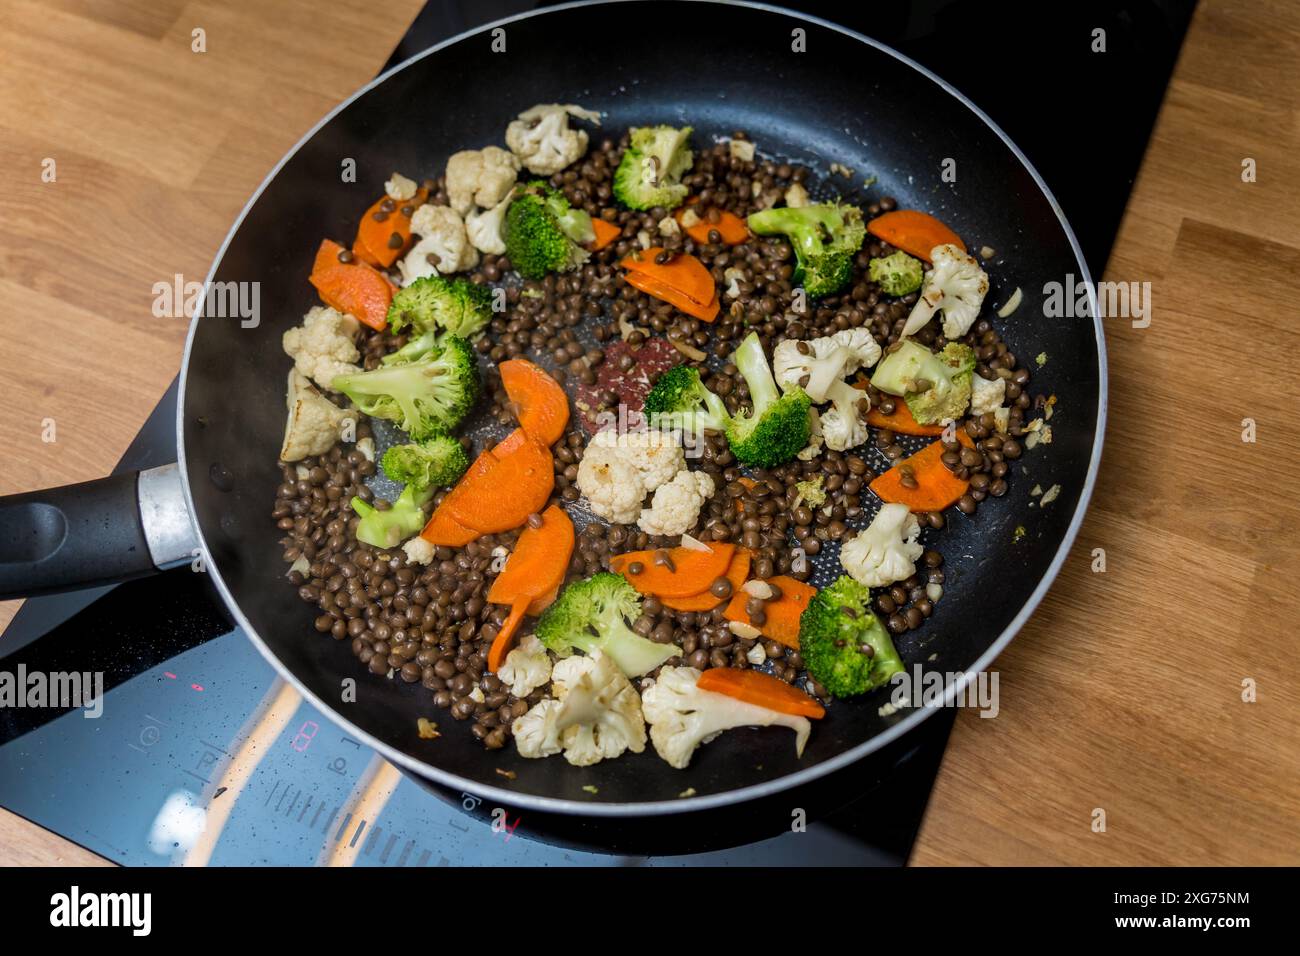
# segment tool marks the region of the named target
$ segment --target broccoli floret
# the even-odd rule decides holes
[[[643,411],[649,423],[656,428],[681,431],[700,438],[705,431],[725,432],[730,416],[722,399],[705,387],[697,368],[684,364],[673,367],[660,376],[644,400]]]
[[[816,508],[824,505],[827,498],[827,493],[824,487],[824,477],[821,473],[813,477],[796,483],[796,487],[803,501],[811,506]]]
[[[732,355],[732,360],[747,383],[752,407],[748,414],[738,414],[727,421],[726,433],[731,450],[743,464],[770,469],[794,458],[809,442],[811,428],[809,415],[810,399],[801,387],[795,385],[783,395],[779,391],[766,355],[756,332],[751,332]]]
[[[381,367],[374,370],[336,377],[331,384],[334,389],[345,394],[367,415],[394,421],[414,439],[420,440],[454,429],[467,415],[477,400],[480,388],[476,355],[468,341],[458,335],[446,334],[418,360]]]
[[[878,390],[904,397],[910,411],[918,423],[931,424],[960,418],[966,411],[971,400],[972,376],[976,362],[973,349],[960,343],[948,343],[938,355],[910,339],[903,339],[880,361],[870,381]]]
[[[422,530],[426,522],[423,507],[433,495],[433,489],[418,490],[412,485],[408,485],[388,510],[380,510],[358,497],[352,497],[351,507],[360,518],[356,531],[357,540],[378,548],[393,548],[407,538]]]
[[[441,432],[421,442],[392,446],[385,453],[382,460],[383,471],[388,478],[401,482],[420,490],[450,486],[458,480],[469,466],[468,454],[457,438]]]
[[[815,298],[834,294],[846,286],[851,278],[853,258],[862,245],[866,232],[860,209],[834,202],[801,207],[768,209],[750,215],[747,220],[750,230],[759,235],[784,234],[790,241],[797,257],[793,280],[802,285],[808,295]]]
[[[631,209],[646,210],[656,207],[671,209],[680,204],[687,194],[689,188],[680,182],[681,176],[692,166],[693,154],[689,146],[691,127],[676,128],[660,126],[630,129],[630,142],[616,170],[613,183],[613,191],[616,198]]]
[[[878,284],[887,295],[896,296],[904,296],[916,291],[921,287],[923,276],[923,267],[921,261],[909,255],[900,249],[888,256],[881,258],[872,258],[869,263],[869,278]]]
[[[885,684],[895,674],[905,670],[887,630],[870,608],[870,589],[844,574],[836,581],[816,594],[801,615],[799,640],[801,655],[810,674],[835,697],[843,697],[861,694]]]
[[[628,625],[641,615],[641,596],[621,575],[605,572],[567,586],[556,601],[543,613],[536,626],[535,634],[547,648],[561,656],[568,656],[575,648],[589,654],[596,650],[608,655],[626,676],[633,677],[647,673],[682,651],[676,645],[656,643],[640,636]]]
[[[419,333],[435,333],[448,332],[468,338],[474,337],[483,330],[492,318],[492,290],[487,286],[474,283],[463,277],[450,278],[438,275],[420,278],[395,293],[387,314],[388,323],[394,334],[409,326]]]
[[[595,239],[590,217],[585,211],[571,207],[563,195],[540,181],[533,181],[518,191],[507,211],[503,232],[509,259],[516,270],[525,278],[540,279],[552,272],[573,270],[588,260],[589,252],[580,245]]]

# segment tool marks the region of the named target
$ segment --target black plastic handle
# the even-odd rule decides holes
[[[108,584],[156,572],[142,523],[138,494],[138,472],[129,472],[83,483],[0,498],[0,599],[19,598]]]

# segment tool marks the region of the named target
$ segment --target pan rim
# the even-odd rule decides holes
[[[1097,419],[1088,470],[1070,522],[1053,557],[1032,593],[1002,632],[959,679],[948,686],[942,699],[913,710],[894,726],[825,761],[766,782],[720,792],[670,800],[627,803],[585,801],[514,792],[494,785],[481,785],[407,755],[356,726],[319,698],[278,658],[247,619],[212,558],[198,520],[193,520],[196,538],[206,557],[206,569],[239,627],[273,668],[306,700],[394,764],[417,775],[456,790],[533,811],[606,818],[634,815],[661,816],[711,809],[769,796],[813,781],[845,767],[894,742],[955,699],[1011,642],[1045,597],[1073,547],[1094,491],[1104,442],[1108,399],[1108,369],[1105,340],[1093,279],[1076,236],[1061,207],[1044,180],[1015,142],[979,107],[949,83],[925,67],[882,42],[825,19],[754,0],[688,0],[694,2],[756,10],[814,24],[875,48],[916,71],[968,109],[1006,145],[1035,183],[1060,222],[1084,281],[1097,345],[1098,379]],[[488,22],[445,39],[383,72],[337,104],[279,159],[242,208],[215,255],[192,318],[182,357],[176,417],[178,462],[185,463],[184,429],[187,381],[192,349],[210,286],[231,242],[260,196],[295,154],[352,102],[416,62],[461,41],[504,25],[559,11],[632,2],[638,0],[576,0]],[[187,466],[178,468],[190,516],[196,515]]]

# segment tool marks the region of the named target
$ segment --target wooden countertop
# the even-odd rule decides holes
[[[1293,620],[1300,603],[1299,504],[1285,489],[1300,473],[1300,418],[1294,406],[1297,307],[1292,287],[1300,273],[1300,119],[1294,86],[1278,79],[1300,75],[1300,7],[1282,0],[1243,4],[1203,0],[1190,31],[1105,278],[1152,283],[1153,321],[1145,330],[1109,319],[1110,425],[1098,489],[1074,551],[1042,607],[999,661],[1001,710],[996,720],[960,713],[914,855],[916,864],[1295,863],[1300,857],[1300,683],[1294,678],[1300,643]],[[0,342],[29,339],[33,322],[59,330],[64,347],[19,358],[10,344],[1,359],[11,412],[0,417],[0,494],[98,477],[113,466],[179,367],[186,321],[151,316],[152,284],[178,274],[201,281],[231,221],[276,159],[333,105],[375,74],[423,2],[392,1],[379,19],[369,9],[307,2],[0,0],[0,162]],[[0,864],[102,863],[99,857],[0,810]],[[207,53],[190,51],[195,27],[206,30]],[[1256,160],[1257,182],[1241,181],[1246,158]],[[55,160],[56,182],[41,182],[45,158]],[[1241,441],[1246,417],[1256,422],[1256,442]],[[1096,548],[1106,551],[1106,572],[1091,570]],[[1254,682],[1256,702],[1243,702],[1243,681]],[[1098,809],[1105,811],[1105,832],[1093,830]],[[0,604],[0,627],[17,606]],[[57,441],[41,440],[51,418]]]

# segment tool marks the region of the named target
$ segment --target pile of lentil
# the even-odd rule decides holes
[[[609,345],[622,338],[632,359],[651,336],[671,339],[733,412],[747,405],[748,387],[726,358],[749,331],[757,331],[768,352],[782,339],[808,339],[865,326],[885,349],[896,341],[918,295],[889,298],[866,276],[869,260],[895,251],[888,244],[868,234],[846,292],[805,304],[792,281],[794,256],[787,241],[757,237],[740,246],[696,242],[680,231],[661,235],[659,225],[672,210],[628,211],[614,205],[612,175],[627,144],[627,137],[595,143],[587,156],[549,180],[574,205],[621,228],[620,237],[575,272],[521,282],[505,257],[485,255],[468,278],[504,288],[506,305],[475,344],[485,364],[487,416],[507,427],[515,420],[494,365],[510,357],[530,356],[568,386],[593,385]],[[361,451],[372,430],[362,423],[354,444],[283,467],[272,512],[299,597],[316,608],[315,631],[348,644],[362,667],[427,689],[432,703],[469,727],[489,750],[505,746],[512,722],[546,694],[542,688],[519,700],[486,667],[487,652],[510,608],[485,602],[486,591],[519,532],[485,536],[460,549],[438,547],[429,566],[408,564],[402,549],[381,550],[355,540],[358,519],[347,504],[354,495],[385,509],[365,482],[377,473],[374,459]],[[692,533],[703,540],[738,542],[754,552],[751,578],[811,577],[811,559],[865,521],[863,495],[870,480],[908,452],[899,436],[876,428],[873,441],[851,452],[828,451],[769,470],[739,468],[722,435],[709,437],[694,465],[712,476],[716,490]],[[946,441],[943,462],[971,485],[956,507],[969,516],[986,498],[1004,495],[1032,399],[1028,373],[987,320],[979,320],[961,341],[976,350],[978,375],[1004,378],[1011,409],[1006,437],[995,432],[991,414],[962,422],[976,447]],[[800,653],[773,640],[741,638],[730,630],[722,612],[730,585],[713,612],[678,612],[647,596],[634,629],[653,641],[678,644],[682,654],[667,663],[697,667],[758,667],[827,701],[827,692],[804,672]],[[721,142],[699,152],[685,181],[705,221],[716,221],[720,209],[744,217],[779,200],[791,186],[814,188],[808,168],[784,162],[742,158],[745,151]],[[720,289],[736,288],[714,324],[705,324],[626,284],[616,263],[644,245],[663,245],[666,255],[693,254],[708,267]],[[915,575],[876,594],[875,606],[893,635],[921,627],[934,608],[926,586],[944,583],[943,556],[926,549]],[[580,530],[566,581],[609,569],[609,557],[625,551],[675,546],[678,540],[650,536],[636,526],[590,520]],[[588,437],[576,422],[553,446],[556,500],[570,505],[579,501],[576,474]],[[406,337],[367,330],[359,347],[366,370],[406,342]],[[871,218],[897,206],[891,197],[857,203],[850,180],[827,183]],[[804,500],[798,483],[820,475],[827,500],[816,508]],[[891,414],[895,398],[869,387],[865,401]],[[425,181],[430,203],[448,204],[443,179]],[[916,334],[919,341],[940,349],[946,342],[933,323]],[[940,530],[946,518],[937,512],[921,516],[923,525]],[[762,615],[761,600],[751,599],[751,614]]]

